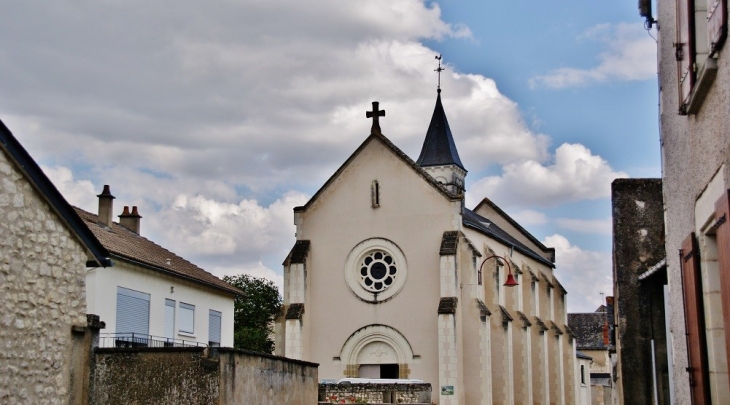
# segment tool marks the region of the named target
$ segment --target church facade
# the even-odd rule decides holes
[[[276,354],[318,363],[320,380],[336,380],[342,378],[418,378],[432,385],[434,402],[441,404],[576,404],[580,384],[573,336],[567,325],[566,292],[553,274],[555,251],[540,242],[486,197],[471,211],[464,206],[464,179],[467,172],[459,157],[442,104],[440,91],[419,159],[413,161],[382,134],[377,119],[385,114],[373,103],[371,134],[305,205],[294,209],[297,241],[284,262],[284,311],[277,321]]]

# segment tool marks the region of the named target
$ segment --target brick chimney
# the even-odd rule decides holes
[[[112,227],[113,202],[114,196],[110,193],[110,189],[109,185],[104,185],[102,193],[97,196],[99,200],[98,211],[98,221],[99,223],[108,227]]]
[[[123,213],[118,217],[120,218],[119,223],[121,225],[133,232],[139,235],[140,233],[140,221],[142,217],[139,215],[137,206],[132,206],[132,211],[130,214],[128,206],[124,206]]]

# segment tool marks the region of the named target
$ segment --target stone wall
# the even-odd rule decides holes
[[[317,397],[317,364],[310,363],[247,351],[223,348],[217,350],[200,348],[155,348],[115,349],[95,349],[92,384],[90,391],[90,402],[99,405],[110,404],[148,403],[161,404],[314,404]]]
[[[613,252],[616,342],[618,358],[618,395],[622,397],[620,401],[626,404],[642,404],[651,403],[653,398],[652,364],[656,364],[658,403],[669,403],[669,388],[663,287],[666,283],[666,273],[661,271],[643,280],[639,280],[639,276],[665,258],[664,241],[664,208],[662,196],[662,181],[658,179],[617,179],[612,184],[613,228]],[[651,344],[653,338],[656,354],[653,360]],[[681,295],[681,283],[676,291]]]
[[[85,308],[85,264],[87,257],[82,246],[4,153],[0,151],[0,250],[0,307],[0,403],[57,404],[69,402],[71,378],[72,348],[72,326],[77,325],[82,329],[86,325]]]
[[[349,404],[431,404],[431,384],[387,384],[365,383],[342,383],[338,384],[319,384],[319,403]]]

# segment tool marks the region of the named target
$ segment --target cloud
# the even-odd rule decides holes
[[[225,276],[234,276],[242,274],[246,274],[254,277],[266,279],[272,281],[279,291],[279,293],[283,295],[283,276],[268,268],[260,260],[259,262],[239,264],[239,265],[231,267],[214,267],[211,269],[206,269],[212,273],[221,278]]]
[[[549,207],[576,201],[610,197],[610,184],[616,178],[628,177],[627,173],[614,171],[604,159],[591,153],[591,151],[581,144],[570,144],[566,143],[557,148],[553,164],[545,165],[533,160],[528,160],[504,166],[502,175],[485,177],[472,184],[467,198],[468,202],[480,196],[486,196],[501,204],[517,206],[534,206]]]
[[[563,228],[579,232],[607,235],[612,235],[612,218],[602,219],[586,219],[564,218],[559,218],[555,221],[557,225]]]
[[[535,225],[544,224],[548,222],[546,215],[538,211],[530,210],[525,209],[517,212],[510,216],[515,220],[522,225]]]
[[[95,196],[102,191],[96,190],[92,182],[87,180],[75,180],[73,174],[69,168],[61,166],[49,167],[45,166],[41,166],[42,170],[65,198],[73,204],[81,208],[94,213],[95,209],[98,205],[98,200]]]
[[[563,236],[557,234],[546,237],[543,243],[556,249],[556,276],[568,292],[568,312],[594,312],[601,304],[601,292],[606,296],[613,296],[612,261],[610,252],[604,252],[585,250],[572,244]]]
[[[561,88],[581,86],[610,80],[629,81],[643,80],[655,78],[657,73],[656,56],[657,45],[654,39],[650,37],[640,24],[623,24],[614,25],[602,24],[594,27],[582,34],[578,39],[601,42],[607,49],[599,54],[599,65],[587,69],[570,67],[564,67],[553,70],[549,73],[531,78],[528,84],[533,88],[543,87],[557,89]]]

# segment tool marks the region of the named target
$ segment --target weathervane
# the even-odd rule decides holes
[[[442,55],[439,55],[434,57],[436,58],[434,59],[438,60],[438,68],[433,71],[436,71],[438,74],[438,86],[437,88],[440,93],[441,72],[446,69],[442,67],[441,64]]]

